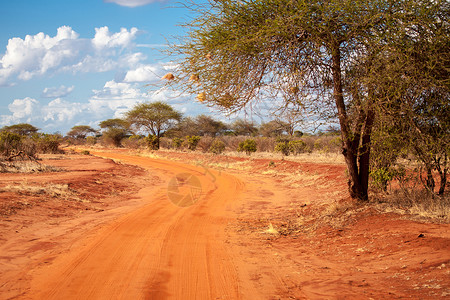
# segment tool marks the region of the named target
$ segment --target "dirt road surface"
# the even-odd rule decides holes
[[[108,299],[112,298],[129,299],[163,299],[167,298],[184,299],[238,299],[239,295],[236,270],[232,259],[226,249],[224,230],[232,210],[233,202],[242,190],[242,183],[234,177],[224,174],[220,176],[213,171],[205,175],[203,168],[166,161],[164,162],[147,158],[130,157],[116,154],[96,154],[154,170],[161,170],[168,178],[173,178],[180,174],[187,173],[197,177],[201,185],[201,192],[194,195],[195,205],[181,207],[173,204],[168,197],[167,187],[155,193],[147,193],[145,189],[141,190],[139,197],[147,199],[147,205],[115,221],[110,225],[98,232],[85,247],[57,259],[52,266],[38,271],[32,284],[30,296],[37,299]],[[179,191],[180,195],[191,192],[186,189]]]
[[[9,283],[0,285],[0,294],[12,299],[406,299],[427,299],[444,298],[450,295],[449,279],[450,237],[448,224],[427,224],[404,220],[392,215],[381,215],[365,210],[345,224],[319,227],[314,231],[301,231],[299,217],[305,224],[311,221],[306,217],[311,209],[319,209],[325,204],[345,194],[343,166],[303,164],[303,180],[294,182],[288,177],[278,177],[271,171],[260,171],[258,167],[230,173],[208,167],[187,157],[181,162],[129,155],[117,152],[98,152],[94,155],[145,168],[151,176],[157,176],[159,180],[152,180],[135,195],[137,205],[127,210],[121,210],[99,225],[92,228],[79,221],[83,234],[56,255],[45,253],[33,263],[23,263],[21,273],[6,277]],[[289,168],[289,163],[277,162],[280,168]],[[6,254],[0,245],[0,256]],[[96,214],[101,220],[103,211]],[[22,282],[19,288],[14,289],[18,282]]]

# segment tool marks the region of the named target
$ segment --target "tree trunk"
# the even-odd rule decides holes
[[[354,142],[354,138],[350,131],[348,117],[344,100],[340,65],[341,57],[340,50],[337,42],[332,52],[332,72],[334,87],[334,99],[338,112],[338,116],[341,129],[341,134],[343,145],[343,150],[342,152],[345,158],[349,175],[349,191],[352,198],[363,201],[367,200],[367,187],[365,190],[361,183],[361,178],[359,174],[357,159],[357,156],[359,144]],[[367,160],[369,155],[367,154]]]
[[[441,163],[441,159],[436,159],[435,162],[436,166],[436,170],[438,171],[440,178],[440,185],[438,193],[439,195],[443,195],[444,194],[447,181],[448,165],[448,157],[446,153],[445,153],[443,158],[443,162]]]
[[[447,170],[444,170],[444,172],[440,173],[440,186],[438,194],[441,195],[443,195],[444,194],[447,181]]]
[[[426,166],[427,175],[426,186],[428,190],[432,193],[434,193],[435,186],[435,182],[433,177],[432,170],[431,166],[426,165],[428,166]]]
[[[156,149],[159,150],[160,148],[160,142],[161,134],[161,130],[158,128],[156,136]]]
[[[370,154],[371,134],[374,121],[375,117],[375,113],[370,107],[364,122],[364,126],[362,136],[362,142],[359,153],[359,176],[362,195],[361,193],[362,200],[368,200],[368,186],[369,182],[370,162]]]

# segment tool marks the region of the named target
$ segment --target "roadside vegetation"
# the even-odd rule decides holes
[[[58,134],[52,134],[38,133],[39,129],[29,124],[23,123],[4,127],[0,129],[0,172],[4,173],[17,172],[34,172],[55,171],[58,169],[48,166],[42,165],[39,161],[39,154],[52,154],[61,153],[60,147],[63,137]]]

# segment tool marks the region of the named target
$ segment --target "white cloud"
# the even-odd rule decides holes
[[[78,103],[74,103],[70,102],[57,98],[49,103],[45,106],[40,107],[40,116],[41,120],[35,120],[40,121],[55,123],[55,122],[61,124],[73,122],[75,118],[83,113],[85,109],[85,105]]]
[[[52,37],[41,32],[35,35],[27,35],[24,39],[16,37],[9,39],[5,54],[0,59],[0,85],[11,85],[16,79],[23,80],[29,80],[35,76],[59,72],[102,72],[112,70],[116,68],[134,68],[138,63],[146,58],[141,52],[131,52],[135,46],[133,42],[140,30],[134,27],[129,30],[122,28],[118,33],[111,33],[107,27],[96,28],[95,36],[91,39],[82,39],[71,27],[63,26],[57,29],[57,34]]]
[[[45,98],[57,98],[64,97],[68,95],[73,91],[75,87],[74,86],[68,87],[62,85],[59,87],[55,87],[45,88],[43,91],[41,96]]]
[[[106,100],[129,99],[138,99],[144,97],[148,97],[143,93],[142,93],[138,87],[129,83],[125,83],[112,81],[107,81],[102,90],[93,90],[94,95],[91,99],[98,100]]]
[[[29,97],[27,97],[23,99],[15,99],[12,103],[8,105],[9,110],[12,112],[12,118],[15,119],[30,120],[31,117],[38,104],[37,100],[34,99]]]
[[[136,47],[146,48],[155,49],[165,48],[168,47],[168,44],[136,44]]]
[[[125,76],[124,81],[125,82],[148,82],[148,83],[156,80],[160,80],[160,77],[156,75],[158,71],[158,68],[152,65],[145,65],[147,66],[143,66],[136,68],[138,69],[128,71]]]
[[[151,84],[162,83],[165,81],[161,78],[168,72],[175,72],[179,65],[171,62],[165,62],[161,63],[146,65],[140,65],[136,68],[128,71],[127,72],[124,77],[123,82],[143,82]]]
[[[135,7],[142,6],[152,3],[159,2],[166,2],[166,0],[104,0],[104,2],[109,3],[115,3],[121,6],[131,7]]]
[[[135,37],[138,32],[138,29],[134,27],[129,31],[125,28],[121,28],[121,31],[117,33],[111,34],[108,27],[106,26],[100,28],[96,28],[95,31],[96,32],[95,36],[92,40],[92,44],[93,44],[95,48],[100,50],[104,48],[113,48],[117,47],[124,48],[130,46]]]

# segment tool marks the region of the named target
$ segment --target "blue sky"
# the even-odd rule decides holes
[[[12,1],[0,1],[0,10],[2,14],[0,21],[0,127],[23,122],[33,124],[45,132],[58,132],[65,133],[74,125],[89,125],[97,128],[100,121],[120,116],[137,103],[145,101],[164,100],[187,115],[194,115],[210,112],[208,108],[195,101],[194,96],[178,94],[164,90],[149,89],[145,84],[162,82],[160,77],[171,70],[173,64],[159,51],[165,47],[166,39],[174,41],[173,36],[182,35],[182,30],[178,25],[189,19],[189,12],[174,1],[132,0],[16,0]]]

